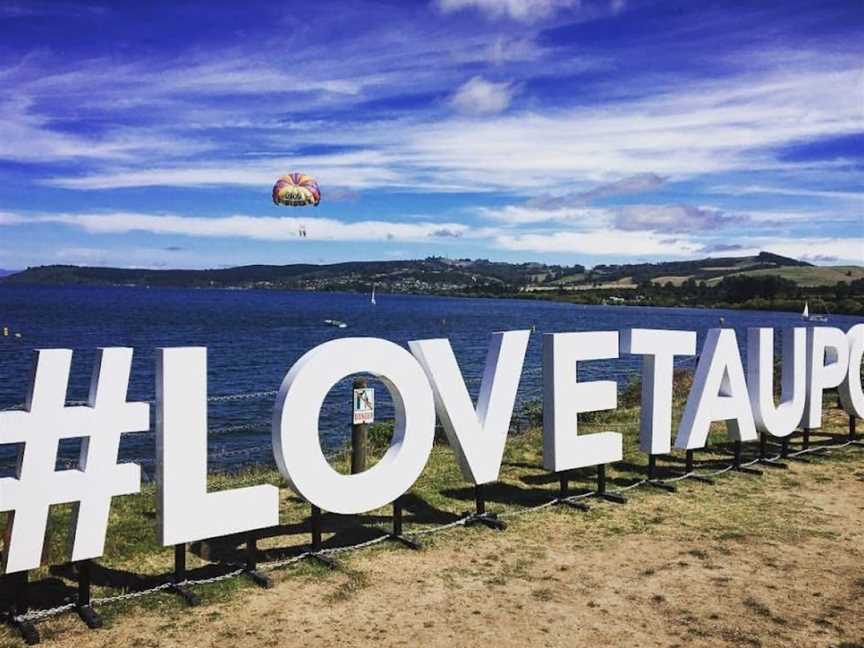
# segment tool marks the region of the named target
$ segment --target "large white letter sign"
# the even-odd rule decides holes
[[[19,458],[16,478],[0,478],[0,511],[10,511],[11,525],[4,554],[4,572],[11,573],[35,568],[40,565],[50,505],[75,502],[70,531],[72,543],[71,559],[75,561],[99,557],[103,553],[112,496],[136,493],[140,490],[140,467],[132,463],[117,464],[120,436],[122,432],[147,430],[149,426],[149,404],[126,402],[126,395],[133,349],[123,348],[99,349],[91,385],[88,406],[65,407],[72,351],[60,349],[36,351],[34,370],[23,411],[0,412],[0,444],[23,443]],[[78,467],[55,471],[59,440],[81,437],[81,453]]]
[[[650,454],[662,454],[669,453],[671,449],[672,413],[674,356],[691,356],[695,354],[696,346],[696,333],[691,331],[656,330],[648,329],[633,329],[624,332],[621,339],[621,349],[623,353],[643,355],[641,378],[640,450]]]
[[[847,374],[839,389],[841,403],[845,411],[851,416],[864,419],[864,392],[862,386],[861,372],[862,368],[862,357],[864,357],[864,324],[858,324],[849,329],[846,336],[849,344],[849,361]]]
[[[168,546],[278,525],[278,486],[265,485],[207,493],[207,369],[206,348],[187,347],[158,349],[156,367],[156,396],[157,514],[159,521],[160,542]]]
[[[463,477],[476,484],[497,481],[528,342],[530,331],[494,332],[488,352],[476,410],[472,403],[448,339],[437,339],[408,342],[411,351],[423,367],[433,388],[437,410],[450,444],[457,456]]]
[[[846,377],[849,364],[849,344],[843,331],[833,327],[816,327],[808,330],[807,358],[808,379],[807,402],[801,426],[812,429],[821,428],[822,420],[823,391],[827,389],[840,386]]]
[[[286,375],[281,387],[274,412],[272,432],[275,458],[282,474],[297,493],[307,501],[326,511],[344,514],[365,512],[388,504],[407,491],[420,475],[431,451],[434,437],[435,412],[433,393],[422,367],[408,351],[389,341],[373,338],[342,338],[321,344],[302,356]],[[343,378],[355,373],[370,373],[385,384],[393,400],[396,422],[390,448],[375,466],[359,474],[343,476],[330,466],[320,446],[318,423],[321,407],[330,389]]]
[[[782,342],[781,403],[776,407],[774,400],[774,332],[772,328],[749,328],[747,336],[747,383],[757,430],[779,437],[786,437],[793,433],[800,423],[804,410],[806,398],[806,328],[790,328],[783,331]]]
[[[597,381],[580,383],[577,379],[577,361],[618,358],[618,332],[575,332],[568,333],[545,334],[543,348],[544,401],[543,406],[543,462],[546,469],[556,472],[618,461],[622,459],[623,445],[621,433],[603,432],[578,436],[577,417],[579,412],[599,411],[616,408],[617,402],[617,387],[615,381]]]
[[[711,423],[715,421],[726,421],[727,432],[732,439],[742,441],[753,441],[758,438],[748,395],[744,372],[734,329],[709,329],[696,371],[693,386],[688,398],[676,438],[676,447],[680,449],[696,449],[705,445]]]

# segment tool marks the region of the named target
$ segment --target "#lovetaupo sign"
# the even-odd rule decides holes
[[[497,481],[530,333],[524,330],[493,333],[477,402],[473,404],[447,339],[412,341],[408,349],[377,338],[344,338],[324,343],[303,355],[286,375],[277,396],[272,425],[273,452],[280,471],[296,493],[320,509],[343,514],[362,513],[392,502],[409,489],[421,473],[431,452],[437,413],[466,480],[477,485]],[[16,476],[0,479],[0,512],[11,512],[3,563],[4,573],[22,572],[40,565],[49,506],[72,502],[71,560],[98,558],[103,553],[112,496],[139,492],[141,471],[136,464],[117,464],[121,434],[149,428],[149,403],[126,402],[133,350],[126,348],[106,348],[98,353],[87,406],[65,406],[72,351],[59,349],[37,351],[24,410],[0,412],[0,444],[22,444]],[[787,329],[782,332],[782,374],[779,404],[774,397],[774,330],[769,328],[748,329],[746,374],[733,329],[709,330],[673,445],[681,450],[704,447],[711,423],[725,420],[729,436],[736,441],[755,441],[760,433],[783,439],[799,427],[821,428],[823,392],[837,386],[844,409],[852,416],[864,418],[861,366],[864,349],[864,323],[847,331],[829,327]],[[578,413],[616,408],[618,391],[613,381],[578,381],[577,367],[582,361],[617,358],[620,353],[642,356],[641,451],[654,455],[669,452],[672,446],[672,387],[674,358],[696,354],[696,333],[691,331],[636,329],[624,331],[549,333],[543,339],[544,420],[543,466],[554,473],[618,461],[623,455],[623,436],[617,432],[578,433]],[[265,485],[208,493],[206,348],[164,348],[156,356],[157,525],[162,544],[168,546],[278,525],[278,487]],[[385,384],[393,400],[396,423],[389,449],[376,465],[361,474],[341,475],[329,465],[319,442],[318,419],[325,396],[338,381],[357,372],[372,374]],[[60,439],[83,438],[80,464],[74,469],[56,471],[56,455]]]

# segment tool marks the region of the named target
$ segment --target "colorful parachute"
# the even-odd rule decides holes
[[[279,178],[273,187],[272,194],[273,202],[278,205],[291,206],[317,206],[321,198],[321,193],[317,180],[311,176],[301,173],[292,173]]]

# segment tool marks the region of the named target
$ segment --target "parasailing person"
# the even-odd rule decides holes
[[[272,193],[273,203],[280,206],[301,207],[310,206],[317,207],[321,199],[321,193],[319,185],[315,178],[304,173],[294,172],[280,177],[273,186]],[[298,238],[307,238],[307,231],[304,223],[298,226]]]

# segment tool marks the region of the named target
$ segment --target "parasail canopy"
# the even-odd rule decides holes
[[[273,202],[278,205],[291,206],[317,206],[321,198],[321,192],[317,181],[314,177],[301,173],[294,172],[279,178],[273,187],[272,196]]]

